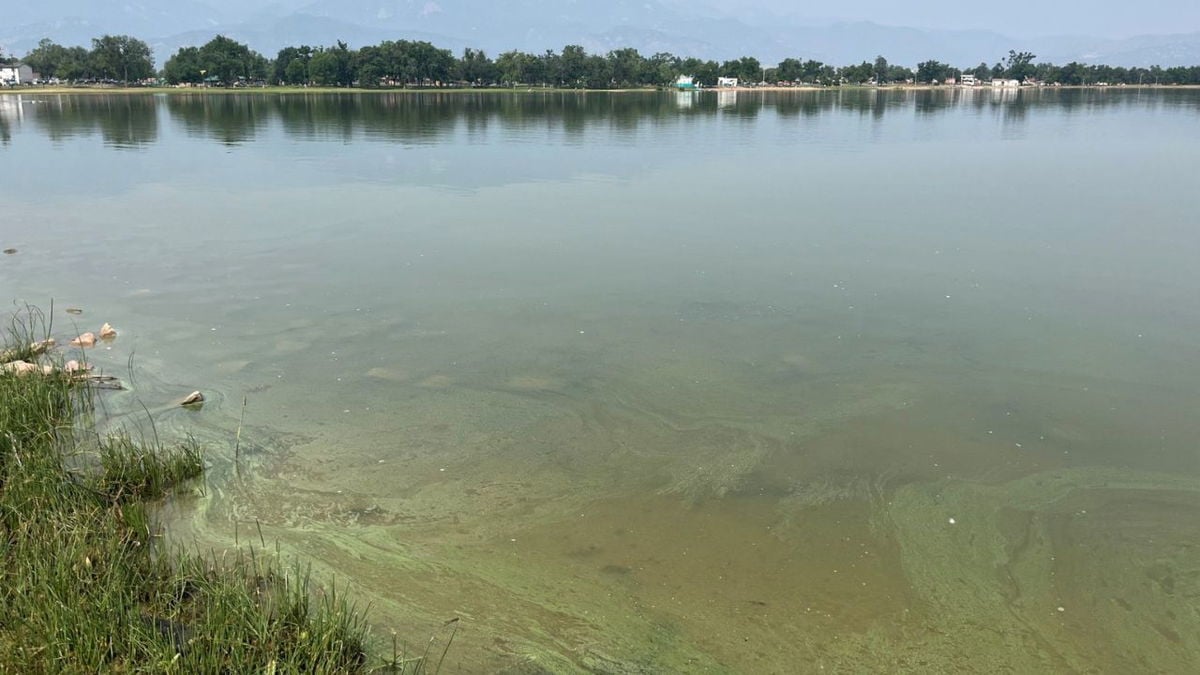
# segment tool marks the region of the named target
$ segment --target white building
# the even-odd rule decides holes
[[[739,82],[737,77],[718,77],[717,82],[717,87],[737,87]]]
[[[967,73],[963,73],[960,80],[961,85],[966,86],[976,86],[978,83],[976,76],[973,74]]]
[[[34,79],[34,74],[31,67],[24,64],[18,63],[9,65],[0,65],[0,85],[6,85],[11,86],[15,85],[32,83]]]
[[[992,87],[997,88],[1016,88],[1020,87],[1020,81],[1015,79],[1002,79],[998,78],[992,80],[991,83]]]

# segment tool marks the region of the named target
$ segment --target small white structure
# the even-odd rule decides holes
[[[1020,87],[1020,81],[1015,79],[1004,79],[999,78],[991,80],[991,86],[995,88],[1016,88]]]
[[[717,82],[717,87],[738,87],[738,78],[734,77],[718,77]]]
[[[19,63],[8,65],[0,65],[0,85],[12,86],[16,85],[33,83],[34,78],[34,74],[31,67],[25,64]]]
[[[680,75],[675,82],[675,86],[677,89],[686,90],[695,89],[696,87],[693,76]]]
[[[964,73],[961,77],[961,85],[966,86],[975,86],[978,84],[978,80],[974,74]]]

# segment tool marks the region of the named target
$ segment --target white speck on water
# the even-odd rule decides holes
[[[381,459],[377,461],[380,464],[384,464],[386,460],[382,459]]]
[[[447,470],[444,468],[440,468],[439,470],[440,472],[444,472]]]
[[[1056,608],[1058,612],[1065,612],[1065,607],[1061,606],[1060,606]]]
[[[580,329],[579,334],[583,335],[584,333],[585,335],[585,331],[581,330]]]
[[[948,523],[952,525],[955,525],[957,521],[956,520],[956,519],[952,517],[948,519]]]

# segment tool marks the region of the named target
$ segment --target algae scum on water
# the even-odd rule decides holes
[[[439,657],[452,634],[444,672],[1053,672],[1200,672],[1196,603],[1200,401],[1200,272],[1191,196],[1200,167],[1200,91],[1097,90],[748,92],[437,95],[6,97],[4,159],[18,168],[3,208],[20,233],[0,243],[0,287],[15,298],[56,299],[59,344],[113,321],[118,339],[88,341],[93,374],[122,375],[127,389],[103,393],[100,420],[137,438],[198,439],[206,457],[204,480],[155,505],[169,545],[234,552],[251,540],[312,561],[317,579],[336,578],[369,612],[377,638]],[[148,617],[191,625],[161,604]],[[199,389],[203,406],[172,405]]]

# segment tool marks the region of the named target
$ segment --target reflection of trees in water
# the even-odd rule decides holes
[[[570,142],[579,142],[590,132],[610,130],[623,134],[648,126],[677,124],[689,119],[719,116],[752,121],[767,111],[786,119],[813,118],[828,113],[857,113],[878,120],[892,113],[916,111],[918,118],[927,120],[963,107],[999,115],[1006,124],[1022,124],[1031,109],[1054,109],[1068,114],[1117,107],[1152,109],[1171,106],[1200,112],[1200,98],[1194,91],[1088,90],[1026,89],[998,92],[986,87],[925,90],[856,88],[786,92],[703,92],[682,97],[673,92],[659,94],[546,91],[523,92],[315,94],[311,95],[213,94],[179,94],[162,97],[138,96],[54,96],[35,110],[36,124],[55,140],[99,132],[111,146],[134,148],[157,140],[157,107],[163,99],[170,117],[190,134],[237,145],[254,139],[267,128],[278,127],[289,137],[349,141],[359,137],[417,144],[436,143],[454,134],[483,138],[496,129],[514,131],[542,129],[557,132]],[[0,125],[0,138],[8,138],[10,130]]]
[[[158,126],[157,103],[154,97],[142,95],[101,95],[71,96],[50,96],[35,107],[31,116],[35,122],[52,140],[60,141],[79,136],[87,136],[99,133],[107,145],[117,148],[135,148],[151,144],[158,140]]]
[[[271,100],[263,96],[186,94],[166,96],[167,108],[172,118],[179,122],[189,133],[209,137],[227,145],[236,145],[254,139],[259,129],[265,125],[271,108]]]

